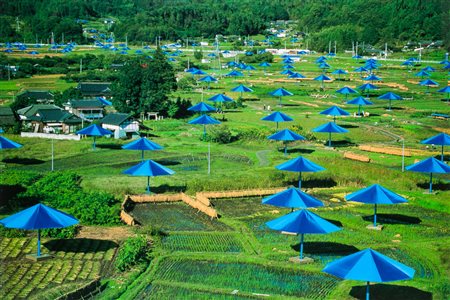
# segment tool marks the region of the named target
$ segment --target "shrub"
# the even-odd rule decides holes
[[[230,143],[235,139],[227,125],[221,125],[219,126],[212,126],[210,130],[209,131],[207,138],[209,138],[210,141],[219,143],[220,144],[226,144]]]
[[[74,238],[76,235],[78,231],[78,227],[79,226],[75,225],[74,226],[70,226],[65,228],[53,228],[41,230],[41,236],[43,237],[47,237],[61,239],[67,239]]]
[[[144,236],[140,236],[136,237],[128,238],[121,246],[118,251],[118,254],[115,263],[116,268],[121,271],[124,271],[129,269],[133,266],[140,263],[146,263],[151,260],[149,243]]]

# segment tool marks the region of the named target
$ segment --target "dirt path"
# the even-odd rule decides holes
[[[270,151],[271,150],[262,150],[257,152],[256,151],[256,155],[259,161],[259,166],[265,166],[269,165],[269,161],[267,155]]]
[[[124,226],[107,227],[93,226],[82,226],[77,236],[79,238],[97,239],[104,240],[109,240],[120,241],[130,237],[134,236],[135,234],[130,227]]]

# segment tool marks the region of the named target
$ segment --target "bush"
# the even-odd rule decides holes
[[[146,263],[151,260],[149,243],[144,236],[140,236],[136,237],[128,238],[121,246],[118,251],[118,254],[115,263],[116,268],[120,271],[124,271],[129,269],[133,266],[140,263]]]
[[[41,236],[43,237],[47,237],[61,239],[67,239],[74,238],[76,235],[78,231],[78,225],[68,227],[64,228],[53,228],[41,230]]]
[[[226,144],[230,143],[235,140],[228,126],[224,125],[219,125],[221,126],[213,126],[209,131],[207,138],[208,139],[213,142],[216,142],[220,144]]]

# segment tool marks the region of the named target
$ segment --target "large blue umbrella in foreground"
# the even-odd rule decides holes
[[[122,149],[131,150],[140,150],[142,151],[141,158],[142,162],[144,159],[144,151],[147,150],[151,151],[164,149],[163,148],[163,147],[152,141],[144,137],[141,137],[141,138],[126,144],[122,146]]]
[[[446,145],[450,145],[450,136],[445,133],[441,133],[437,135],[424,140],[419,143],[426,144],[442,145],[441,152],[441,161],[444,161],[444,146]]]
[[[369,286],[370,282],[387,282],[410,279],[414,277],[415,270],[376,251],[369,248],[336,260],[330,263],[328,263],[322,271],[340,278],[367,282],[366,293],[366,300],[370,300]]]
[[[406,170],[418,172],[430,173],[429,192],[432,193],[432,174],[435,173],[441,173],[445,174],[450,173],[450,166],[438,160],[433,157],[431,157],[424,160],[418,162],[412,165],[406,167]]]
[[[28,230],[38,230],[37,257],[41,257],[40,246],[40,229],[55,228],[63,228],[78,224],[79,221],[70,215],[42,204],[37,204],[33,206],[1,220],[0,219],[0,224],[8,228],[12,228]]]
[[[281,97],[286,96],[291,96],[294,94],[287,90],[286,90],[283,88],[279,88],[269,93],[270,95],[274,96],[279,97],[279,105],[281,105]]]
[[[146,176],[148,180],[147,181],[147,187],[146,189],[147,193],[150,193],[150,176],[160,176],[171,175],[175,173],[174,171],[162,165],[151,160],[146,160],[122,172],[126,174],[134,176]]]
[[[268,139],[275,140],[283,141],[284,145],[285,145],[284,150],[284,154],[287,155],[287,144],[285,144],[289,141],[301,140],[305,140],[306,139],[302,136],[288,129],[284,129],[268,137]]]
[[[331,147],[331,133],[344,133],[348,132],[348,130],[339,126],[333,122],[329,122],[313,129],[312,131],[314,132],[318,132],[329,133],[329,139],[328,146]]]
[[[299,172],[299,181],[298,188],[301,189],[302,176],[302,172],[316,172],[321,171],[326,169],[305,158],[301,156],[300,156],[296,158],[288,161],[277,166],[276,165],[276,169],[285,171],[298,172]]]
[[[307,194],[299,189],[295,188],[290,188],[288,189],[270,196],[266,197],[262,199],[262,204],[267,204],[280,207],[297,208],[320,207],[325,205],[321,201]]]
[[[293,233],[297,233],[301,235],[300,246],[300,260],[304,259],[303,258],[303,248],[304,234],[324,234],[334,232],[342,229],[315,214],[305,209],[301,209],[288,214],[271,221],[267,222],[266,224],[270,229],[288,232]]]
[[[93,136],[93,149],[97,148],[96,147],[96,137],[101,136],[110,135],[114,134],[111,131],[107,130],[96,124],[93,124],[76,132],[76,134],[82,135]]]
[[[220,124],[220,121],[218,121],[215,119],[207,115],[202,115],[192,120],[187,123],[192,124],[199,124],[204,125],[203,137],[205,138],[206,136],[206,125],[215,125]]]
[[[378,97],[378,99],[387,100],[389,100],[389,105],[388,110],[391,110],[391,101],[394,100],[400,100],[404,99],[400,96],[392,92],[388,92]]]
[[[358,116],[359,114],[360,116],[361,106],[366,105],[370,105],[374,104],[372,102],[367,100],[363,97],[362,96],[358,96],[358,97],[351,100],[345,103],[349,104],[358,105]]]
[[[352,201],[370,204],[374,204],[374,218],[373,227],[377,227],[377,204],[393,204],[404,203],[408,201],[399,195],[389,190],[378,184],[375,184],[368,187],[355,192],[349,195],[345,196],[346,201]]]
[[[351,115],[346,111],[337,106],[332,106],[325,110],[320,112],[320,114],[333,116],[333,120],[335,123],[336,119],[336,116],[346,116]]]
[[[10,140],[2,136],[0,136],[0,149],[11,149],[18,148],[22,147],[22,145],[13,141]]]
[[[280,122],[284,122],[293,121],[293,119],[289,116],[281,112],[275,111],[269,115],[262,118],[261,120],[266,121],[276,122],[276,129],[278,129],[278,123]]]

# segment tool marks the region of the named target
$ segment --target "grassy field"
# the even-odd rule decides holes
[[[308,79],[297,83],[278,73],[282,70],[281,58],[277,57],[265,76],[261,68],[242,78],[234,79],[219,76],[231,70],[206,70],[211,74],[215,74],[221,79],[209,89],[199,84],[188,91],[175,91],[172,97],[190,98],[194,103],[223,92],[237,100],[239,95],[229,91],[240,83],[253,87],[254,93],[244,95],[244,107],[225,110],[224,123],[238,139],[229,144],[211,143],[211,174],[207,174],[208,143],[200,141],[202,126],[189,125],[186,120],[145,121],[152,130],[152,140],[163,146],[164,150],[145,153],[146,159],[152,159],[174,170],[173,176],[151,178],[151,190],[156,193],[212,191],[276,187],[285,187],[297,184],[298,174],[275,170],[276,165],[301,155],[324,167],[326,171],[303,174],[303,188],[326,204],[315,213],[338,224],[344,229],[328,235],[305,235],[305,254],[315,259],[314,263],[300,266],[288,262],[288,258],[299,255],[299,238],[270,231],[264,223],[286,213],[286,209],[261,205],[261,198],[217,199],[212,201],[222,218],[212,221],[183,203],[136,205],[132,213],[144,226],[142,230],[148,234],[150,228],[162,230],[164,234],[154,246],[155,257],[145,271],[130,284],[118,275],[105,272],[102,266],[110,263],[115,246],[104,253],[98,250],[81,251],[58,250],[55,261],[37,266],[29,263],[21,272],[36,282],[26,296],[39,290],[39,274],[56,269],[59,263],[67,278],[50,287],[44,285],[42,292],[60,287],[62,292],[66,290],[65,284],[80,284],[94,275],[109,279],[105,292],[98,295],[97,299],[167,299],[172,298],[195,299],[244,299],[261,298],[265,293],[276,299],[351,299],[363,297],[363,282],[342,281],[319,272],[326,263],[348,254],[370,247],[414,268],[417,274],[413,280],[373,286],[374,298],[445,299],[450,292],[448,255],[450,248],[448,221],[450,210],[450,175],[433,174],[435,194],[427,194],[429,174],[402,171],[402,156],[363,151],[357,147],[363,145],[394,148],[401,153],[402,139],[411,156],[404,157],[405,166],[431,156],[439,157],[439,150],[419,143],[423,139],[443,131],[450,133],[449,121],[430,117],[432,113],[450,114],[450,107],[434,89],[428,94],[425,87],[417,85],[420,78],[414,76],[425,63],[410,71],[400,65],[401,61],[381,61],[382,67],[375,73],[384,79],[370,96],[375,105],[363,107],[371,116],[362,118],[352,117],[338,118],[336,123],[349,129],[349,133],[332,135],[333,148],[326,147],[327,134],[313,133],[312,129],[333,119],[318,113],[332,105],[338,105],[353,114],[358,108],[344,103],[345,97],[334,92],[345,85],[356,87],[364,83],[358,72],[344,76],[346,81],[325,82],[325,90],[320,89],[320,82],[310,80],[321,73],[315,62],[316,56],[307,56],[293,66]],[[140,161],[140,152],[119,149],[127,142],[101,138],[95,151],[91,149],[92,139],[88,138],[79,141],[55,141],[55,170],[72,170],[81,175],[83,189],[109,192],[121,200],[125,194],[142,194],[146,185],[146,178],[123,176],[122,171]],[[2,150],[0,158],[7,169],[31,170],[49,173],[51,166],[51,140],[5,136],[25,145],[21,150]],[[382,232],[369,231],[365,227],[372,222],[373,206],[345,203],[344,195],[374,183],[378,183],[406,197],[409,204],[379,207],[379,222],[385,226]],[[259,120],[269,114],[268,105],[272,110],[280,110],[294,118],[293,122],[279,124],[279,129],[290,128],[306,137],[307,141],[288,143],[288,155],[284,156],[281,142],[269,141],[265,137],[276,131],[275,124]],[[2,257],[10,273],[22,262],[23,253],[32,251],[33,241],[28,238],[12,240],[4,238],[0,242]],[[29,78],[27,83],[0,82],[0,93],[6,94],[34,84],[64,89],[66,84],[55,77],[50,79]],[[327,62],[335,69],[340,68],[350,71],[363,64],[347,56],[331,59]],[[375,98],[388,91],[392,91],[412,100],[394,101],[392,111],[386,110],[387,102]],[[448,85],[448,74],[436,63],[430,63],[437,71],[430,76],[442,86]],[[283,107],[277,107],[278,99],[267,94],[278,87],[289,89],[295,95],[282,98]],[[366,163],[344,159],[345,151],[368,156],[372,162]],[[18,298],[19,293],[5,276],[8,298]],[[84,269],[84,264],[97,271],[81,275],[72,270]],[[177,60],[193,59],[190,52]],[[59,241],[68,248],[74,240]],[[180,72],[177,77],[192,76]],[[223,115],[212,113],[220,121]]]

